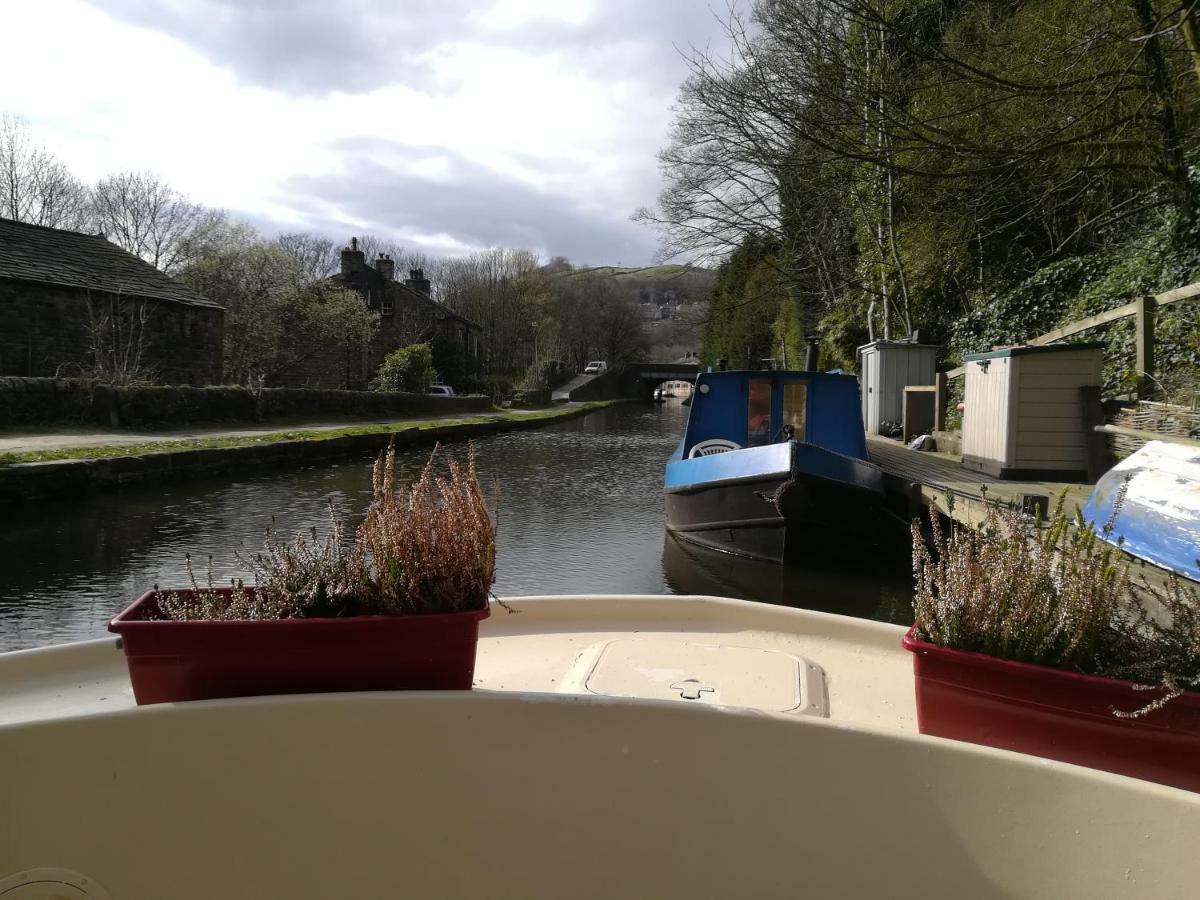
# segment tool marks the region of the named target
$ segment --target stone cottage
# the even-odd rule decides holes
[[[162,383],[202,385],[221,383],[224,308],[101,237],[0,219],[0,376],[76,376],[89,373],[100,355],[111,365],[137,365],[142,373]]]
[[[369,265],[355,238],[341,252],[341,271],[329,279],[328,283],[355,291],[370,309],[380,315],[379,329],[368,347],[355,350],[348,348],[330,348],[322,353],[308,355],[306,360],[283,373],[275,382],[291,386],[362,389],[368,385],[380,363],[391,352],[408,344],[441,340],[453,342],[461,350],[467,371],[477,369],[481,330],[479,326],[431,298],[431,285],[421,269],[410,270],[405,281],[396,281],[394,260],[383,254]]]

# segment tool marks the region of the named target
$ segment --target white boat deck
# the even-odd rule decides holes
[[[875,897],[1000,900],[1192,897],[1200,880],[1200,795],[1073,766],[915,733],[911,661],[900,645],[901,627],[714,597],[583,597],[518,598],[483,622],[475,691],[320,694],[134,706],[122,652],[109,640],[0,655],[0,761],[0,895],[135,900],[232,900],[408,897],[605,900],[616,897],[713,898]]]
[[[850,726],[916,733],[911,661],[900,645],[901,627],[839,616],[721,598],[690,596],[564,596],[505,599],[513,614],[494,604],[491,616],[482,623],[475,682],[477,691],[526,692],[637,698],[753,710],[771,714],[815,716]],[[86,716],[135,707],[124,656],[114,638],[0,655],[0,725]]]

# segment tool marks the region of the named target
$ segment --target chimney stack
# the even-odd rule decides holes
[[[394,280],[395,268],[394,260],[388,254],[380,254],[375,263],[375,267],[384,280],[389,282]]]
[[[352,237],[350,247],[344,248],[341,252],[341,273],[348,276],[365,270],[365,253],[358,248],[358,243],[357,238]]]
[[[431,297],[431,285],[428,279],[424,277],[422,269],[417,268],[409,270],[409,277],[405,282],[405,286],[427,297]]]

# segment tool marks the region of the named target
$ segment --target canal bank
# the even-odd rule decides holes
[[[85,435],[24,436],[8,440],[12,451],[0,452],[0,505],[58,496],[87,494],[124,484],[185,479],[271,466],[301,465],[365,453],[377,453],[393,439],[399,448],[419,447],[443,441],[472,439],[515,430],[535,428],[587,414],[621,401],[596,401],[543,410],[497,411],[470,416],[414,418],[396,421],[342,423],[254,430],[197,432],[181,437],[138,435],[135,443],[125,436],[97,433],[92,441]]]

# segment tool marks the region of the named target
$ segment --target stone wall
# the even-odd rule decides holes
[[[93,382],[85,379],[0,377],[0,428],[61,424],[89,423],[93,421]]]
[[[614,370],[610,370],[570,392],[570,401],[587,401],[617,399],[625,396],[623,381],[621,372]]]
[[[368,379],[363,377],[365,348],[305,340],[298,360],[270,378],[269,383],[273,388],[286,387],[325,390],[365,390]]]
[[[200,423],[252,423],[260,421],[378,419],[439,415],[467,415],[493,409],[489,397],[439,397],[415,394],[285,388],[268,389],[255,393],[241,387],[209,387],[175,386],[119,387],[78,379],[0,377],[0,428],[64,424],[93,424],[105,427],[159,427]]]
[[[0,375],[31,377],[77,376],[91,364],[90,324],[97,318],[118,310],[124,318],[145,312],[144,323],[138,328],[143,337],[143,364],[156,380],[166,383],[199,385],[220,383],[222,374],[223,310],[219,308],[86,292],[79,289],[37,283],[8,280],[0,281]]]

